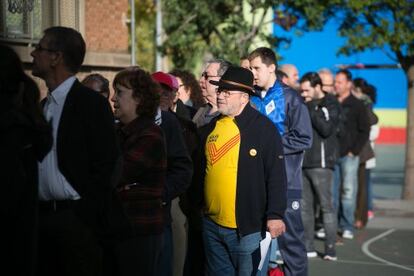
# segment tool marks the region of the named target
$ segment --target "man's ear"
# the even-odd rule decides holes
[[[59,51],[53,53],[54,55],[54,59],[53,57],[51,65],[55,67],[56,66],[59,64],[63,64],[64,62],[63,57],[63,53]]]
[[[271,73],[275,73],[276,72],[276,68],[275,64],[270,64],[268,67]]]
[[[250,101],[250,97],[248,93],[243,93],[242,95],[242,99],[244,99],[244,101],[242,103],[244,104],[249,102]]]
[[[322,85],[318,84],[316,84],[315,89],[319,91],[324,91],[322,89]]]

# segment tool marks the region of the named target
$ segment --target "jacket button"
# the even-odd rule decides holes
[[[251,157],[252,156],[253,157],[257,155],[257,153],[256,149],[250,149],[249,153]]]

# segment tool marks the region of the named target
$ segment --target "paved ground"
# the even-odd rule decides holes
[[[404,201],[400,200],[403,180],[404,146],[377,146],[376,152],[378,160],[377,167],[372,174],[374,195],[375,217],[370,221],[365,229],[357,231],[354,240],[345,240],[343,245],[337,247],[338,262],[330,262],[317,258],[309,260],[309,276],[317,276],[332,275],[339,276],[353,276],[372,275],[379,276],[386,275],[397,276],[414,275],[414,201]],[[317,241],[316,245],[319,250],[323,249],[323,241]]]

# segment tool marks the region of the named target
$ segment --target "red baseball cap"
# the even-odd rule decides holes
[[[156,72],[151,75],[153,79],[154,80],[159,83],[162,84],[164,84],[171,88],[173,90],[178,90],[179,87],[178,82],[175,76],[159,71],[157,72]]]

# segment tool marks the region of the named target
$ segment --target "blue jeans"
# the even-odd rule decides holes
[[[172,231],[171,224],[169,224],[165,226],[163,234],[163,247],[160,258],[160,266],[159,270],[160,276],[172,276],[173,274],[173,260],[173,246]]]
[[[371,169],[366,169],[366,179],[367,197],[367,207],[368,211],[372,211],[373,209],[373,193],[372,189],[371,174]]]
[[[207,217],[203,218],[203,236],[207,266],[207,275],[222,276],[241,275],[256,275],[260,259],[260,242],[262,239],[260,232],[253,233],[242,237],[239,235],[237,229],[233,229],[220,226]],[[267,268],[268,264],[263,265]]]
[[[356,203],[356,199],[358,183],[358,178],[359,156],[345,156],[340,158],[339,165],[340,163],[341,183],[342,184],[341,191],[340,202],[341,204],[339,214],[339,228],[343,230],[348,230],[353,232],[354,228],[354,223]]]

